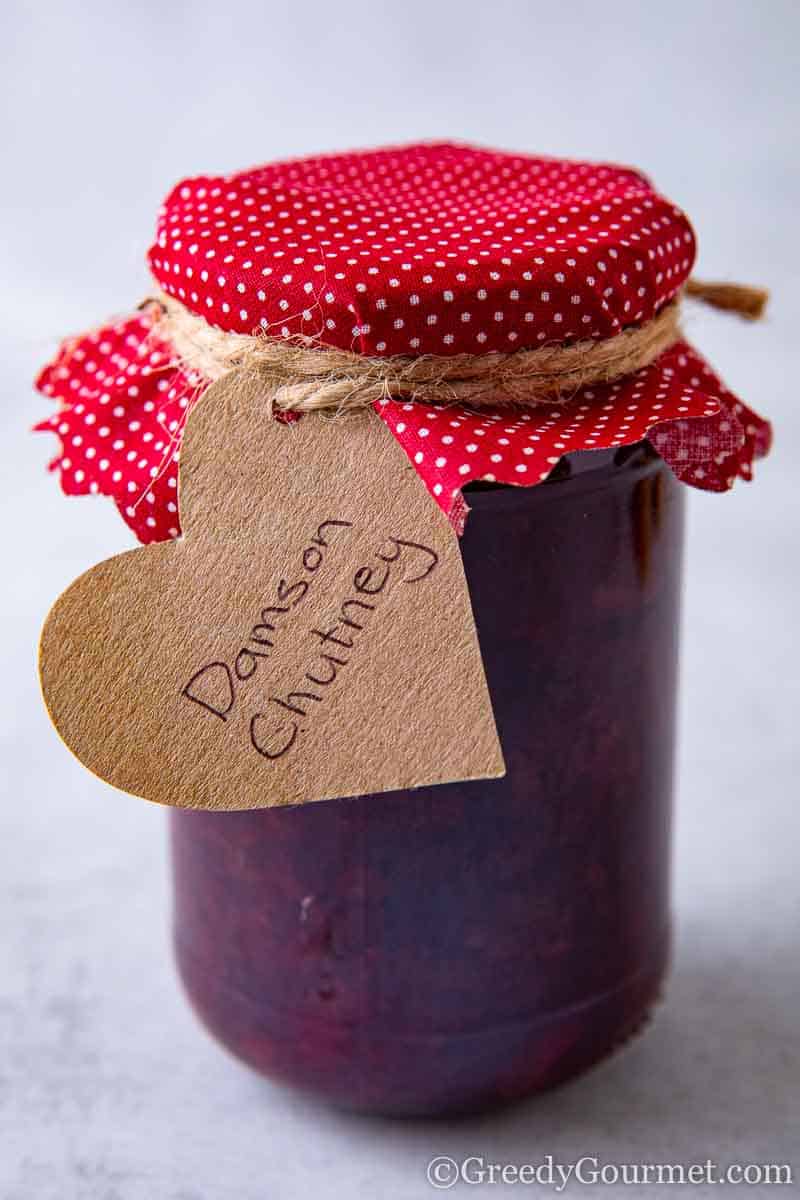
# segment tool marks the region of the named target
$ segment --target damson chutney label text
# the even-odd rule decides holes
[[[340,594],[330,596],[329,617],[298,631],[297,623],[311,589],[325,586],[317,576],[328,555],[346,556],[348,535],[354,530],[354,523],[332,517],[321,521],[301,554],[296,578],[291,582],[283,578],[276,583],[271,600],[255,613],[251,628],[228,660],[214,659],[196,669],[181,690],[181,696],[212,718],[226,723],[238,704],[247,703],[251,680],[258,679],[260,700],[252,703],[247,724],[251,749],[268,762],[280,759],[299,746],[314,717],[346,681],[347,669],[380,616],[381,604],[392,591],[423,584],[437,568],[440,555],[426,544],[390,534],[375,549],[372,558],[345,572],[345,585]],[[282,640],[301,636],[308,641],[308,669],[297,678],[283,679],[276,658]]]
[[[255,810],[502,776],[504,767],[457,537],[446,513],[436,503],[379,414],[370,409],[336,417],[312,411],[290,424],[271,419],[270,403],[235,371],[212,385],[187,416],[177,477],[182,536],[109,558],[83,574],[57,599],[41,633],[40,674],[48,710],[65,743],[94,773],[125,792],[182,809],[221,812]]]

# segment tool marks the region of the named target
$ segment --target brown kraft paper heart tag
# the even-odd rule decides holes
[[[190,414],[183,442],[179,478],[183,537],[133,550],[98,564],[73,583],[53,606],[43,629],[40,650],[41,687],[52,721],[69,748],[96,775],[126,792],[178,807],[218,810],[251,809],[477,778],[499,778],[504,770],[456,535],[382,421],[371,411],[339,417],[314,413],[291,425],[270,419],[266,400],[254,402],[251,388],[230,377],[213,386]]]

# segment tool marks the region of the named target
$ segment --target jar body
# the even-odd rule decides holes
[[[477,1110],[555,1084],[594,1063],[636,1030],[657,997],[668,956],[670,827],[678,622],[684,490],[645,443],[618,453],[596,451],[562,460],[566,477],[534,488],[473,491],[462,553],[507,772],[505,778],[338,800],[292,808],[221,814],[173,810],[171,820],[175,885],[175,940],[180,973],[196,1011],[219,1040],[259,1071],[307,1088],[345,1107],[389,1114],[441,1114]]]

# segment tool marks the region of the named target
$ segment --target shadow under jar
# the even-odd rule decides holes
[[[207,1028],[229,1049],[265,1075],[302,1086],[342,1107],[393,1115],[440,1115],[479,1110],[553,1085],[591,1066],[637,1029],[657,998],[668,958],[671,789],[684,489],[645,442],[619,451],[593,451],[563,458],[549,482],[528,489],[478,485],[466,490],[471,510],[461,548],[507,772],[504,778],[240,813],[171,812],[177,960],[188,995]]]

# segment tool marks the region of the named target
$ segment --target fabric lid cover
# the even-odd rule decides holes
[[[221,330],[307,339],[370,355],[483,353],[612,336],[652,318],[685,284],[695,259],[695,238],[685,214],[655,192],[642,173],[623,167],[508,154],[443,143],[325,156],[268,165],[231,176],[202,176],[181,182],[168,194],[148,258],[159,287]],[[646,436],[684,482],[719,492],[751,474],[752,459],[769,449],[770,426],[729,393],[693,348],[680,341],[645,369],[612,384],[581,390],[566,402],[518,411],[425,406],[388,400],[376,407],[430,490],[460,532],[466,512],[460,489],[474,478],[529,486],[542,481],[567,452],[633,443]],[[58,432],[63,450],[53,462],[68,493],[99,492],[113,497],[128,524],[143,543],[178,536],[177,459],[185,417],[209,382],[184,368],[159,333],[155,307],[65,343],[36,385],[59,402],[59,411],[36,427]]]

